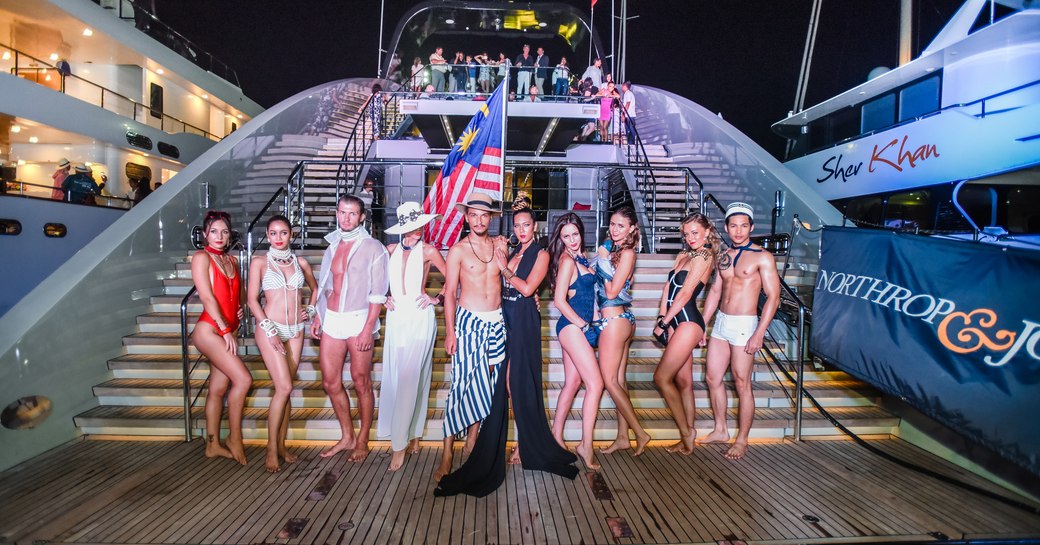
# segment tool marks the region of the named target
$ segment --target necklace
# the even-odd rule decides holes
[[[467,240],[469,241],[469,245],[474,256],[481,262],[485,264],[490,264],[494,257],[494,248],[492,251],[492,256],[488,260],[484,260],[476,253],[474,245],[471,236],[466,236]]]
[[[229,264],[230,258],[223,252],[206,245],[205,249],[211,256],[213,260],[218,266],[225,277],[230,278],[234,272],[233,263]],[[227,272],[230,267],[231,273]]]
[[[292,263],[295,258],[295,256],[290,249],[281,250],[271,247],[268,253],[276,263],[287,265]]]

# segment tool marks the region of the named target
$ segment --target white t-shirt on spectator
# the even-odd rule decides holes
[[[627,114],[631,118],[636,118],[636,103],[635,99],[634,94],[630,88],[628,91],[623,94],[622,101],[623,105]]]

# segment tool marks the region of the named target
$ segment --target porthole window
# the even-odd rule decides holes
[[[34,395],[21,398],[5,407],[0,416],[0,424],[6,428],[16,430],[33,428],[41,423],[52,413],[52,403],[50,399],[43,396]]]
[[[20,222],[14,219],[0,218],[0,236],[4,235],[15,236],[19,235],[22,230],[22,226]]]
[[[45,236],[52,238],[64,238],[67,234],[67,228],[64,224],[58,223],[46,223],[44,227],[44,232]]]

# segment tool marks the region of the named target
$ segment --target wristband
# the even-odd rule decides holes
[[[226,328],[218,330],[218,335],[222,337],[225,335],[229,334],[232,330],[230,327],[226,327]]]
[[[266,336],[269,338],[277,335],[276,327],[273,321],[268,318],[261,321],[259,327],[264,331]]]
[[[312,319],[315,317],[316,313],[316,309],[314,305],[307,305],[306,308],[306,312],[308,316],[308,319]]]
[[[587,333],[591,327],[591,323],[590,322],[586,322],[579,330],[583,333]]]
[[[666,330],[667,328],[666,324],[660,319],[658,319],[657,324],[657,326],[661,328],[662,330]]]

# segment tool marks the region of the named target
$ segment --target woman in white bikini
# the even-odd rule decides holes
[[[306,260],[295,255],[290,248],[292,232],[289,220],[282,215],[275,215],[267,223],[267,232],[270,248],[265,256],[254,256],[251,261],[247,294],[249,307],[258,325],[254,333],[256,342],[274,385],[274,392],[270,404],[268,419],[268,438],[265,463],[268,472],[280,471],[280,459],[292,464],[297,458],[285,448],[290,411],[290,397],[293,380],[300,362],[304,337],[305,321],[314,314],[313,305],[302,305],[302,289],[305,283],[313,295],[317,288],[311,266]],[[262,294],[264,298],[264,305],[259,301]]]

